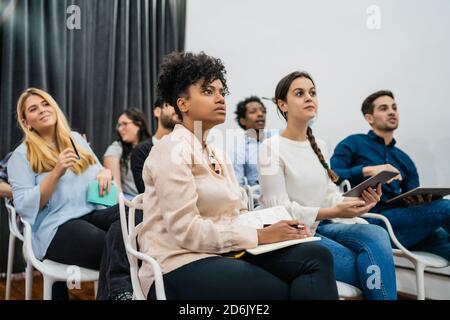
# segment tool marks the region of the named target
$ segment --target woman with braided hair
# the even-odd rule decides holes
[[[309,124],[316,116],[318,107],[315,85],[311,76],[305,72],[292,72],[280,80],[276,88],[274,102],[287,122],[287,128],[278,135],[265,141],[260,145],[259,158],[260,181],[262,190],[262,204],[266,207],[282,205],[289,211],[293,218],[298,220],[323,239],[319,242],[332,252],[334,259],[334,268],[337,280],[353,285],[361,289],[366,299],[396,299],[396,288],[395,271],[390,242],[387,232],[381,227],[364,223],[358,216],[369,211],[381,198],[381,185],[375,190],[371,188],[366,189],[360,198],[343,197],[334,183],[339,178],[328,166],[328,155],[326,144],[321,140],[315,138]]]

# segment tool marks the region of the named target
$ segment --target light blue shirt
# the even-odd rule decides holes
[[[32,226],[32,244],[34,253],[38,259],[44,258],[47,250],[59,226],[72,219],[76,219],[93,211],[105,207],[92,204],[87,202],[87,192],[89,182],[94,181],[98,174],[103,168],[96,157],[97,163],[91,166],[81,174],[77,175],[69,170],[60,178],[48,202],[43,208],[39,210],[40,196],[40,185],[49,172],[37,174],[33,171],[27,158],[27,148],[25,143],[16,148],[8,162],[8,176],[12,189],[15,208],[18,214]],[[80,147],[91,152],[95,155],[88,144],[79,133],[72,132],[72,137]]]
[[[257,159],[258,155],[258,149],[263,140],[269,138],[274,135],[279,134],[280,129],[264,130],[264,139],[260,141],[250,135],[248,130],[245,133],[237,142],[237,143],[229,153],[233,166],[236,178],[241,187],[247,184],[250,186],[259,185],[258,167],[258,163]]]

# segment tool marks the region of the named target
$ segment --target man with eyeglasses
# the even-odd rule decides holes
[[[103,253],[102,264],[100,268],[100,273],[97,299],[104,300],[131,300],[133,296],[130,274],[130,267],[123,242],[120,221],[116,221],[111,226],[106,235],[106,244]],[[130,157],[130,164],[136,186],[139,193],[143,193],[145,188],[142,178],[142,171],[145,161],[149,154],[152,147],[167,134],[171,133],[175,125],[180,122],[179,118],[173,107],[159,99],[154,102],[153,113],[158,120],[157,130],[152,137],[145,140],[136,146],[133,150]],[[135,219],[136,225],[142,221],[142,211],[137,210]],[[111,288],[122,288],[120,292],[110,291]]]

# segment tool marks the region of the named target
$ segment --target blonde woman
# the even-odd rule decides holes
[[[21,217],[31,224],[33,249],[38,259],[48,259],[67,264],[73,264],[93,269],[99,269],[106,232],[111,224],[119,218],[118,206],[107,208],[89,203],[86,198],[88,185],[91,181],[98,180],[101,194],[110,189],[111,179],[111,171],[103,168],[88,144],[78,133],[71,131],[66,119],[55,100],[47,93],[39,89],[31,88],[23,92],[17,103],[17,120],[24,134],[24,141],[13,153],[8,163],[8,172],[13,194],[14,203],[17,211]]]

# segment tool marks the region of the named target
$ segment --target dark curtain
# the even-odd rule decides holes
[[[164,55],[172,51],[184,50],[186,0],[25,0],[11,1],[0,0],[1,8],[16,1],[12,14],[4,14],[0,21],[0,158],[20,144],[22,136],[16,123],[15,111],[17,99],[23,90],[29,87],[37,87],[51,93],[67,117],[73,129],[86,135],[94,150],[100,159],[107,146],[117,138],[115,130],[118,114],[126,108],[135,107],[143,110],[149,119],[150,131],[154,130],[155,124],[151,108],[154,101],[158,69]],[[7,241],[5,215],[2,211],[1,232],[1,242]],[[5,253],[1,252],[1,270],[5,264]],[[72,4],[79,8],[79,17],[71,8]],[[78,30],[76,24],[78,16],[80,23]]]

